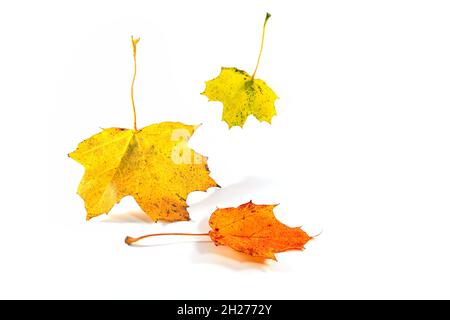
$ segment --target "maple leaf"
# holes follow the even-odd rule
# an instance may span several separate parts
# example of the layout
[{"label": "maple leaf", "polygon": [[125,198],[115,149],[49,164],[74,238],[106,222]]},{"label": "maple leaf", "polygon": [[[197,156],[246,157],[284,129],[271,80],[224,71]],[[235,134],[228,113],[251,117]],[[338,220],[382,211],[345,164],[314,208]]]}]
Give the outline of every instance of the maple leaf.
[{"label": "maple leaf", "polygon": [[277,220],[273,213],[273,209],[277,205],[257,205],[251,202],[251,201],[236,208],[229,208],[217,209],[210,217],[209,223],[212,230],[208,233],[216,245],[225,245],[248,255],[276,260],[274,253],[290,250],[303,250],[305,244],[312,238],[299,227],[295,228],[289,227],[283,224]]},{"label": "maple leaf", "polygon": [[282,252],[290,250],[303,250],[306,243],[314,237],[310,236],[299,227],[293,228],[285,225],[278,221],[274,215],[273,210],[276,205],[256,205],[251,201],[234,208],[227,208],[217,209],[211,216],[209,222],[211,229],[208,233],[167,233],[151,234],[135,238],[131,237],[126,237],[125,242],[130,245],[137,241],[150,237],[159,236],[209,236],[216,245],[225,245],[235,250],[251,256],[276,260],[274,253]]},{"label": "maple leaf", "polygon": [[274,91],[262,80],[254,78],[259,65],[264,42],[265,30],[267,22],[271,15],[267,12],[263,27],[263,32],[259,54],[256,66],[251,77],[247,72],[233,67],[222,67],[219,76],[206,82],[206,86],[205,90],[202,94],[208,97],[209,101],[219,101],[223,103],[223,110],[222,119],[228,124],[229,128],[236,126],[242,127],[246,121],[247,117],[252,114],[260,121],[265,121],[271,123],[272,118],[276,113],[274,102],[278,98]]},{"label": "maple leaf", "polygon": [[133,95],[133,90],[136,73],[136,46],[139,39],[132,39],[134,60],[135,64],[131,92],[134,120],[134,129],[108,128],[80,143],[75,151],[68,155],[85,167],[85,172],[78,189],[78,194],[83,198],[87,212],[87,219],[109,212],[122,198],[129,195],[133,197],[144,212],[154,220],[176,221],[189,219],[186,201],[187,195],[193,191],[204,191],[211,187],[219,186],[210,176],[206,162],[207,158],[191,150],[187,144],[189,139],[197,127],[177,122],[164,122],[147,126],[138,130],[136,126],[136,112]]}]

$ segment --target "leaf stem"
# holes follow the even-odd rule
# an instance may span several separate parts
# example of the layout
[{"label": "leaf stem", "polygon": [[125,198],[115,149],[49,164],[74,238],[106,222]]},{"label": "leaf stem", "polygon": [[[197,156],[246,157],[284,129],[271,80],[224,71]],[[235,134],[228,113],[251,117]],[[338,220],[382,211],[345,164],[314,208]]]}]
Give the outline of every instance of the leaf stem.
[{"label": "leaf stem", "polygon": [[136,51],[137,43],[139,42],[140,38],[134,39],[134,37],[132,35],[131,38],[133,49],[134,66],[134,70],[131,87],[131,99],[133,111],[134,119],[134,130],[137,131],[136,111],[134,99],[134,86],[136,75],[137,68],[136,57]]},{"label": "leaf stem", "polygon": [[258,57],[256,66],[251,78],[253,80],[257,71],[259,64],[263,48],[264,42],[266,25],[268,20],[271,16],[271,14],[270,13],[266,13],[265,22],[264,20],[262,35],[261,43],[260,47],[260,51]]},{"label": "leaf stem", "polygon": [[136,242],[146,238],[158,236],[207,236],[210,234],[208,233],[157,233],[155,234],[150,234],[142,236],[135,238],[127,236],[125,239],[125,243],[129,245],[131,245]]}]

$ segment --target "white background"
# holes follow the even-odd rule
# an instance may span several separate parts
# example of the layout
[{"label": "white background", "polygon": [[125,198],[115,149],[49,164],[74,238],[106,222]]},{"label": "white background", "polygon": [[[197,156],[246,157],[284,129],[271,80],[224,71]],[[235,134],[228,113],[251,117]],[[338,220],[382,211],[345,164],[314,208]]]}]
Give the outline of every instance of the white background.
[{"label": "white background", "polygon": [[[1,171],[2,205],[0,212],[0,298],[362,298],[450,298],[450,216],[450,5],[449,1],[258,1],[144,1],[1,1],[0,8],[0,93],[2,144]],[[75,192],[84,168],[66,156],[81,142],[104,127],[132,127],[129,87],[132,74],[131,35],[139,36],[136,100],[139,126],[164,121],[180,121],[192,124],[204,123],[191,139],[190,147],[209,157],[210,174],[224,188],[192,193],[188,199],[192,221],[169,224],[150,222],[129,197],[114,208],[110,215],[86,222],[83,202]],[[236,206],[251,199],[257,203],[280,203],[275,213],[282,222],[293,226],[302,225],[310,234],[323,233],[302,252],[278,253],[279,262],[256,263],[230,250],[199,239],[155,239],[143,242],[141,247],[127,247],[123,242],[124,236],[158,232],[208,232],[208,215],[217,207]],[[265,47],[257,77],[265,80],[281,98],[275,103],[278,113],[271,126],[249,118],[244,128],[229,129],[221,119],[222,106],[201,96],[205,81],[218,75],[221,66],[233,66],[252,72],[256,61],[265,11],[273,13],[267,28]]]}]

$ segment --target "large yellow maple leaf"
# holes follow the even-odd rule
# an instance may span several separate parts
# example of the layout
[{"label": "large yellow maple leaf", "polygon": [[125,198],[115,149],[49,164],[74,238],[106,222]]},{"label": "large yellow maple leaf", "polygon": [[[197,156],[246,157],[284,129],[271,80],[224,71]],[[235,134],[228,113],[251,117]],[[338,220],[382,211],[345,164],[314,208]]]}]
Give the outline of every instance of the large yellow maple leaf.
[{"label": "large yellow maple leaf", "polygon": [[176,221],[189,219],[186,201],[187,195],[193,191],[204,191],[211,187],[219,186],[210,176],[206,162],[207,158],[191,150],[187,144],[196,127],[177,122],[164,122],[148,126],[138,130],[136,126],[136,115],[133,96],[133,89],[136,72],[136,45],[139,39],[132,39],[135,64],[132,86],[132,102],[134,114],[134,129],[108,128],[80,143],[77,149],[68,155],[85,167],[85,173],[79,186],[78,193],[84,200],[88,219],[107,213],[124,197],[129,195],[133,197],[145,213],[155,220]]},{"label": "large yellow maple leaf", "polygon": [[263,32],[260,50],[255,70],[251,76],[245,71],[232,67],[222,67],[219,76],[206,82],[206,87],[202,94],[208,97],[209,101],[219,101],[223,103],[223,110],[222,119],[228,124],[229,128],[236,126],[243,127],[249,115],[253,115],[260,121],[264,121],[271,123],[272,118],[276,113],[274,102],[278,98],[274,91],[261,79],[255,79],[255,75],[258,68],[264,43],[265,29],[267,21],[271,16],[267,12],[263,27]]},{"label": "large yellow maple leaf", "polygon": [[152,219],[170,221],[185,220],[189,218],[186,201],[187,196],[190,192],[199,190],[203,191],[218,185],[209,176],[206,158],[192,151],[187,145],[188,140],[194,131],[196,127],[175,122],[164,122],[145,127],[136,131],[130,129],[112,128],[105,129],[101,132],[80,143],[78,148],[69,156],[85,167],[85,173],[78,189],[78,194],[84,199],[88,219],[106,213],[125,196],[132,195],[139,205]]}]

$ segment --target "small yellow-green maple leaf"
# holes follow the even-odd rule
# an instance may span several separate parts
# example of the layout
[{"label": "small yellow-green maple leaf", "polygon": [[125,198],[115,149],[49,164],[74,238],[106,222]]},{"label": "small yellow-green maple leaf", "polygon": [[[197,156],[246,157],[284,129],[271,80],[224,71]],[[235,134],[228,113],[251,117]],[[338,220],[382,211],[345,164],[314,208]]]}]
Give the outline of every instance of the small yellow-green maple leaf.
[{"label": "small yellow-green maple leaf", "polygon": [[186,201],[187,195],[193,191],[204,191],[217,185],[209,175],[206,158],[196,153],[186,145],[196,127],[175,122],[164,122],[145,127],[137,131],[129,129],[113,128],[105,129],[101,132],[80,143],[77,149],[68,155],[85,167],[85,173],[78,189],[78,193],[84,200],[88,219],[107,213],[125,196],[131,195],[143,210],[154,220],[176,221],[189,219]]},{"label": "small yellow-green maple leaf", "polygon": [[205,90],[202,94],[208,97],[209,101],[219,101],[223,103],[223,110],[222,119],[228,124],[229,128],[236,126],[243,127],[249,115],[254,115],[260,122],[265,121],[271,123],[272,118],[276,113],[274,102],[278,98],[274,91],[261,79],[255,79],[255,75],[259,65],[264,42],[266,24],[271,15],[267,12],[263,27],[263,32],[260,50],[256,66],[252,76],[242,70],[232,67],[222,67],[219,76],[206,82],[206,86]]},{"label": "small yellow-green maple leaf", "polygon": [[274,102],[278,98],[274,91],[262,80],[258,79],[254,79],[245,71],[234,68],[222,67],[220,75],[212,80],[207,81],[205,90],[202,94],[208,97],[210,101],[221,101],[223,104],[223,112],[222,119],[227,123],[229,127],[238,126],[242,127],[246,121],[247,117],[252,114],[260,121],[265,121],[271,124],[271,119],[276,113]]}]

